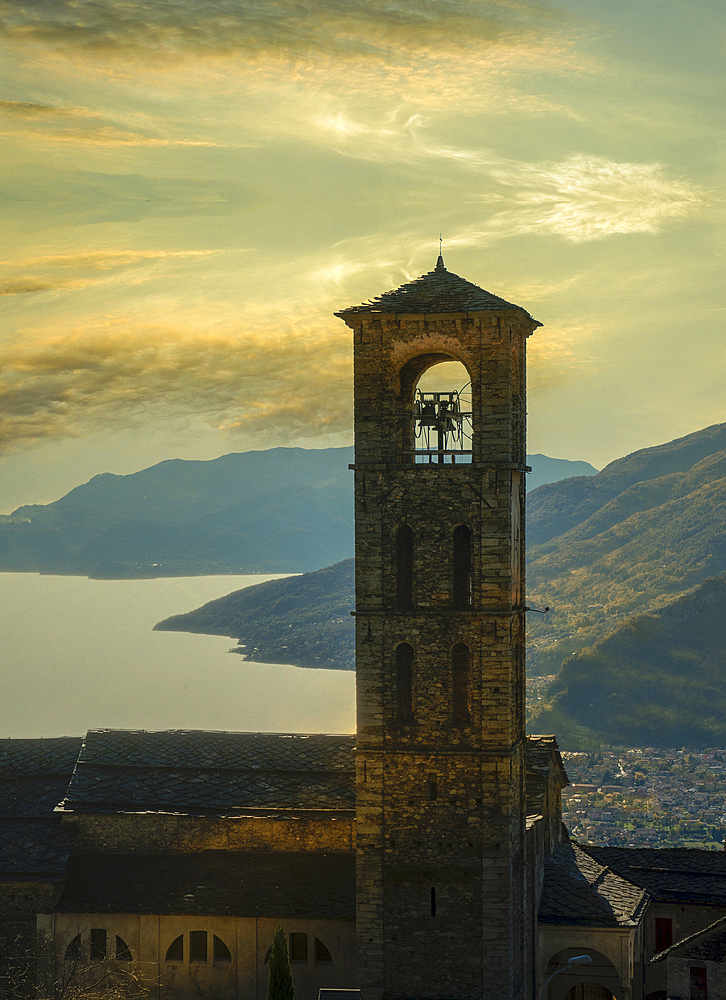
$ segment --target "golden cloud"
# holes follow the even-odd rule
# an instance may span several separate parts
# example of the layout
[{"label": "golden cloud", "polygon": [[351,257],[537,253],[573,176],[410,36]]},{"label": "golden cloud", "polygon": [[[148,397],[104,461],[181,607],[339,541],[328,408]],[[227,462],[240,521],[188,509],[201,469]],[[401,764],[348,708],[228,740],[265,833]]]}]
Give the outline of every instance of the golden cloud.
[{"label": "golden cloud", "polygon": [[294,327],[181,336],[176,328],[139,327],[130,332],[120,325],[40,339],[31,344],[0,350],[0,451],[8,451],[52,437],[81,435],[91,428],[125,426],[137,418],[150,419],[196,415],[220,430],[243,429],[254,434],[272,432],[283,441],[335,431],[347,431],[351,421],[351,352],[346,334],[297,323]]},{"label": "golden cloud", "polygon": [[139,280],[138,265],[149,263],[201,258],[223,253],[222,249],[173,251],[167,250],[104,250],[71,254],[37,256],[1,261],[0,265],[12,274],[14,270],[17,276],[12,276],[0,283],[0,296],[24,295],[53,290],[79,290],[106,280],[108,275],[133,270],[135,282]]},{"label": "golden cloud", "polygon": [[525,0],[444,0],[434,3],[417,0],[299,0],[294,5],[282,0],[250,0],[242,5],[234,0],[186,0],[182,2],[119,4],[109,0],[46,0],[41,6],[21,0],[5,0],[0,5],[3,36],[21,45],[38,44],[84,52],[88,55],[141,50],[160,60],[188,51],[229,53],[236,50],[259,56],[272,49],[285,51],[297,58],[313,58],[325,51],[386,58],[412,49],[442,51],[474,46],[515,43],[542,33],[544,27],[558,22],[559,14],[547,4]]}]

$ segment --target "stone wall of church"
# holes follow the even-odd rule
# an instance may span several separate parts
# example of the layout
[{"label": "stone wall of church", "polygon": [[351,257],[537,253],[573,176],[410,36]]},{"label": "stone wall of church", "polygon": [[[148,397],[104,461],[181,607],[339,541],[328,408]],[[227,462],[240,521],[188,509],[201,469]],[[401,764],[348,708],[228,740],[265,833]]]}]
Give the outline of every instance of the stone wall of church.
[{"label": "stone wall of church", "polygon": [[[72,972],[75,986],[83,983],[83,974],[98,974],[115,970],[133,972],[145,986],[152,987],[150,996],[162,995],[167,1000],[199,1000],[200,996],[220,1000],[266,1000],[268,973],[266,959],[277,925],[282,925],[288,935],[297,934],[297,958],[291,962],[296,1000],[316,1000],[320,988],[355,988],[355,927],[353,921],[274,918],[132,914],[68,914],[40,915],[38,921],[40,948],[43,958],[41,974],[49,984]],[[106,955],[93,957],[91,934],[103,931]],[[116,955],[117,935],[127,947],[130,959],[119,961]],[[190,935],[196,934],[194,951]]]},{"label": "stone wall of church", "polygon": [[354,811],[305,812],[301,810],[292,815],[281,814],[233,817],[178,816],[159,814],[80,814],[64,817],[65,825],[78,825],[76,847],[80,850],[119,852],[143,851],[148,853],[189,852],[217,849],[235,850],[308,851],[352,852],[355,848]]}]

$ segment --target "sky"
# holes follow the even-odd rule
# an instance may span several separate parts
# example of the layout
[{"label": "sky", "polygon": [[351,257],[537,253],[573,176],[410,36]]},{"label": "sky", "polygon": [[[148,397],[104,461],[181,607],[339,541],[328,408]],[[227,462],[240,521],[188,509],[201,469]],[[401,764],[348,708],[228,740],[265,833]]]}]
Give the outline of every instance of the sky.
[{"label": "sky", "polygon": [[101,471],[127,474],[168,458],[209,459],[225,453],[280,446],[328,447],[352,443],[351,332],[332,312],[368,299],[434,268],[441,238],[448,269],[523,307],[544,324],[529,341],[529,451],[602,465],[632,451],[726,420],[724,252],[726,10],[722,0],[248,0],[0,0],[0,188],[4,219],[0,235],[0,513],[31,502],[48,503]]}]

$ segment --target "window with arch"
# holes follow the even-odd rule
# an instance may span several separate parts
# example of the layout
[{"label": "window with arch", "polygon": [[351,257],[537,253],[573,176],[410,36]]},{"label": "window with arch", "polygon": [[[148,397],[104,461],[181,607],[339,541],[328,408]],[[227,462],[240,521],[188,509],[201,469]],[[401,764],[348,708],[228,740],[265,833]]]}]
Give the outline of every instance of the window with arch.
[{"label": "window with arch", "polygon": [[462,723],[470,721],[471,716],[470,701],[470,649],[466,643],[458,643],[453,646],[451,655],[452,675],[453,709],[454,721]]},{"label": "window with arch", "polygon": [[413,608],[414,543],[415,538],[413,529],[407,524],[403,524],[398,527],[395,537],[396,577],[396,609],[405,611]]},{"label": "window with arch", "polygon": [[412,723],[414,719],[413,680],[414,649],[409,643],[405,642],[396,646],[396,697],[397,717],[398,723]]},{"label": "window with arch", "polygon": [[[88,932],[88,959],[92,965],[104,962],[112,958],[120,962],[131,962],[133,958],[127,942],[119,935],[110,934],[106,928],[91,928]],[[75,935],[66,948],[64,958],[65,962],[80,962],[83,954],[83,935],[87,932],[83,932]],[[115,940],[115,948],[110,946]]]},{"label": "window with arch", "polygon": [[289,935],[289,956],[291,964],[306,964],[308,961],[308,935],[304,932],[291,932]]},{"label": "window with arch", "polygon": [[463,610],[471,607],[472,594],[471,589],[471,563],[472,533],[468,525],[458,525],[453,531],[453,605],[455,610]]},{"label": "window with arch", "polygon": [[[191,930],[189,934],[188,953],[190,963],[205,963],[209,960],[208,951],[208,932],[203,930]],[[212,962],[217,963],[231,963],[232,959],[230,950],[224,941],[214,933],[212,939]],[[185,954],[184,939],[186,935],[182,934],[173,940],[167,949],[165,957],[165,961],[169,963],[183,963]]]},{"label": "window with arch", "polygon": [[455,464],[470,463],[472,459],[472,402],[470,377],[464,365],[445,355],[417,358],[411,363],[423,372],[413,390],[413,443],[414,461],[418,464]]}]

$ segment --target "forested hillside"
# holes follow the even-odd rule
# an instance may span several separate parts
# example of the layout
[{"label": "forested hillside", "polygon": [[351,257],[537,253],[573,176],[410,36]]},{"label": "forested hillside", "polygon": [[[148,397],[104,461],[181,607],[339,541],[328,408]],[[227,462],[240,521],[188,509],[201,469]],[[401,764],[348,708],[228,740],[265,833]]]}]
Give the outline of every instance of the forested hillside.
[{"label": "forested hillside", "polygon": [[529,723],[533,732],[556,732],[561,746],[571,750],[600,743],[633,746],[683,745],[689,747],[726,747],[726,578],[709,579],[658,612],[635,616],[593,646],[567,658],[549,691],[549,699],[534,711]]},{"label": "forested hillside", "polygon": [[354,562],[352,558],[313,573],[263,583],[230,593],[191,612],[170,617],[154,626],[156,630],[225,635],[240,641],[238,651],[251,660],[333,669],[354,669],[354,628],[351,613],[354,608]]},{"label": "forested hillside", "polygon": [[[609,466],[592,479],[575,479],[537,489],[528,499],[528,548],[527,588],[529,605],[552,608],[548,615],[528,618],[529,663],[532,673],[554,673],[567,655],[594,643],[632,613],[657,609],[703,580],[726,571],[726,425],[717,425],[654,449],[637,452]],[[555,520],[553,512],[559,501],[571,520],[577,510],[583,519],[561,534],[534,545],[538,533],[543,537],[545,520],[551,527]],[[595,494],[603,502],[593,509]]]}]

